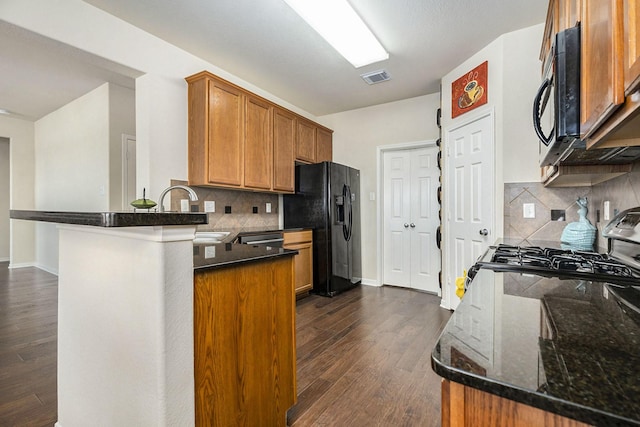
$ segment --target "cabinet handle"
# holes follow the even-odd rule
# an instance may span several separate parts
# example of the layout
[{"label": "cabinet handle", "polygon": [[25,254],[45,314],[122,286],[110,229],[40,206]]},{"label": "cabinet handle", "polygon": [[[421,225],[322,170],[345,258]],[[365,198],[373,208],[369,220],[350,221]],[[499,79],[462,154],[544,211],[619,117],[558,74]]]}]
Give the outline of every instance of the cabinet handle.
[{"label": "cabinet handle", "polygon": [[417,226],[413,223],[411,223],[410,226],[411,228],[415,228]]},{"label": "cabinet handle", "polygon": [[407,228],[409,227],[409,224],[408,223],[404,223],[404,227]]}]

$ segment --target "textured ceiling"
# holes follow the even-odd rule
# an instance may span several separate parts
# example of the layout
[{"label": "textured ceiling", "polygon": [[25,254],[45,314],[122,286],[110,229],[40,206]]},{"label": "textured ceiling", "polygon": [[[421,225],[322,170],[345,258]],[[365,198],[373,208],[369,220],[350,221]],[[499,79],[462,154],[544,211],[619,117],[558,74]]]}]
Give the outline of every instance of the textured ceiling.
[{"label": "textured ceiling", "polygon": [[[349,0],[390,54],[388,60],[356,69],[337,53],[281,0],[83,0],[177,46],[317,116],[438,92],[441,77],[502,34],[544,22],[548,0]],[[13,57],[12,66],[1,65],[2,72],[15,73],[13,85],[24,87],[18,80],[35,67],[57,71],[59,57],[48,58],[50,64],[36,63],[34,59]],[[5,64],[5,50],[28,53],[34,38],[23,35],[5,40],[6,24],[4,33],[0,33],[0,61]],[[385,69],[392,76],[390,81],[369,86],[360,78],[360,74]],[[24,103],[40,103],[30,98],[15,104],[18,111],[27,116],[39,117],[40,112],[50,108],[44,105],[31,111]],[[80,74],[101,79],[114,79],[101,74],[104,70],[85,70],[83,61],[77,61]],[[65,88],[65,78],[61,75],[52,82],[56,90]],[[0,86],[0,95],[5,95],[5,88]],[[129,70],[124,75],[135,74]]]}]

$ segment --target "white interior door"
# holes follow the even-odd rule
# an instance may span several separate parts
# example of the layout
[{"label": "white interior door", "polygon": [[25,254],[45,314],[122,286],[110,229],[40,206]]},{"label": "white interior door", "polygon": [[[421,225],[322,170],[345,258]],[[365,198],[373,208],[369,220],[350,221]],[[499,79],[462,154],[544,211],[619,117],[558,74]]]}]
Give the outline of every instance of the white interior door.
[{"label": "white interior door", "polygon": [[410,253],[411,245],[409,225],[411,218],[411,209],[410,202],[411,190],[410,186],[411,176],[411,150],[403,150],[399,151],[388,151],[383,154],[384,198],[384,234],[383,249],[384,271],[383,283],[385,284],[409,287],[411,282],[411,260]]},{"label": "white interior door", "polygon": [[447,171],[448,183],[445,195],[447,206],[447,225],[446,229],[448,269],[447,280],[449,288],[449,308],[455,308],[459,301],[455,294],[455,279],[463,274],[487,248],[492,241],[493,213],[495,204],[494,187],[494,177],[495,173],[494,160],[493,114],[488,114],[448,132],[447,143]]},{"label": "white interior door", "polygon": [[383,280],[384,284],[414,288],[435,293],[439,293],[439,268],[440,252],[436,246],[435,231],[439,225],[437,195],[439,171],[436,158],[439,148],[435,147],[385,152],[383,156],[384,198]]},{"label": "white interior door", "polygon": [[412,150],[411,157],[411,220],[410,224],[411,246],[411,287],[425,291],[436,293],[440,291],[439,279],[441,255],[436,243],[436,229],[441,224],[438,216],[439,206],[436,193],[439,183],[440,170],[437,165],[437,159],[438,147]]}]

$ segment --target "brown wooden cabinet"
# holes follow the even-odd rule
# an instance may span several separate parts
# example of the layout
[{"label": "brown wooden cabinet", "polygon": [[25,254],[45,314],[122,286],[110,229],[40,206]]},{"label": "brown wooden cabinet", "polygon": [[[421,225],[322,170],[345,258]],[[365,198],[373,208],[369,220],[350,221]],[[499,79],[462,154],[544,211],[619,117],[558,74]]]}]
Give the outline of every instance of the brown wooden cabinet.
[{"label": "brown wooden cabinet", "polygon": [[244,94],[244,101],[245,108],[244,141],[245,157],[244,168],[244,187],[248,188],[266,190],[272,189],[273,171],[273,140],[272,129],[273,105],[261,99],[250,94]]},{"label": "brown wooden cabinet", "polygon": [[623,0],[624,34],[625,47],[624,64],[624,77],[625,95],[629,95],[638,89],[640,85],[640,28],[639,24],[640,20],[640,0]]},{"label": "brown wooden cabinet", "polygon": [[325,161],[332,161],[332,131],[303,118],[298,118],[296,148],[296,160],[307,163],[317,163]]},{"label": "brown wooden cabinet", "polygon": [[581,0],[550,0],[549,2],[540,56],[540,59],[543,63],[543,73],[544,71],[545,61],[550,59],[549,54],[556,33],[575,26],[581,19]]},{"label": "brown wooden cabinet", "polygon": [[316,126],[312,122],[298,117],[297,124],[296,155],[296,160],[311,163],[315,163],[316,151]]},{"label": "brown wooden cabinet", "polygon": [[208,78],[196,74],[189,83],[189,183],[195,185],[217,184],[238,187],[243,184],[244,150],[244,101],[242,91],[236,87],[221,80]]},{"label": "brown wooden cabinet", "polygon": [[204,71],[186,78],[189,86],[189,130],[188,179],[190,185],[228,187],[269,192],[290,193],[295,191],[294,174],[295,160],[311,163],[332,159],[332,131],[237,86],[208,72]]},{"label": "brown wooden cabinet", "polygon": [[567,427],[587,427],[587,424],[520,403],[445,379],[442,383],[442,427],[458,427],[469,426],[480,427],[511,426],[544,426]]},{"label": "brown wooden cabinet", "polygon": [[318,127],[316,130],[316,155],[315,162],[318,163],[325,161],[332,161],[332,132],[323,128]]},{"label": "brown wooden cabinet", "polygon": [[295,299],[293,289],[293,257],[286,256],[268,260],[194,273],[194,361],[196,426],[286,426],[286,412],[296,401]]},{"label": "brown wooden cabinet", "polygon": [[273,189],[277,191],[288,192],[294,192],[295,188],[295,173],[294,154],[297,122],[294,114],[275,106],[273,113],[273,146],[274,164],[273,169]]},{"label": "brown wooden cabinet", "polygon": [[582,0],[581,33],[581,118],[580,131],[583,139],[593,134],[598,127],[603,124],[624,101],[624,87],[623,64],[624,53],[622,7],[622,0],[603,1],[599,0]]},{"label": "brown wooden cabinet", "polygon": [[283,247],[287,249],[293,249],[298,250],[298,254],[294,256],[295,274],[295,291],[296,295],[307,293],[313,288],[313,267],[312,230],[303,230],[305,231],[284,232],[284,242]]}]

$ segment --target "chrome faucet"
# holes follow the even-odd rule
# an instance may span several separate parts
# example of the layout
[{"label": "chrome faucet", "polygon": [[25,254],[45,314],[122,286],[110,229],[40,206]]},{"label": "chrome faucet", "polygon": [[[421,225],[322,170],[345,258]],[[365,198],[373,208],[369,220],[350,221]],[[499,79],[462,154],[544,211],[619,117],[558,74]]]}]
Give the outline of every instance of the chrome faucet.
[{"label": "chrome faucet", "polygon": [[183,185],[175,185],[169,187],[162,191],[159,198],[160,212],[165,212],[164,206],[163,204],[163,200],[166,194],[172,190],[177,189],[181,189],[186,191],[189,193],[189,197],[191,201],[198,201],[197,195],[193,189],[187,186]]}]

